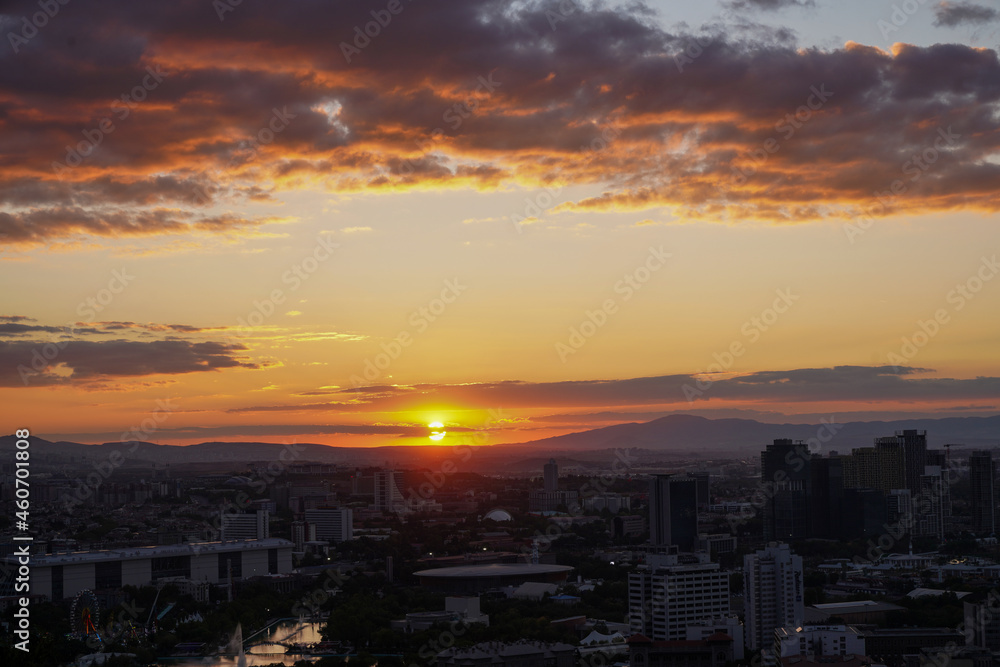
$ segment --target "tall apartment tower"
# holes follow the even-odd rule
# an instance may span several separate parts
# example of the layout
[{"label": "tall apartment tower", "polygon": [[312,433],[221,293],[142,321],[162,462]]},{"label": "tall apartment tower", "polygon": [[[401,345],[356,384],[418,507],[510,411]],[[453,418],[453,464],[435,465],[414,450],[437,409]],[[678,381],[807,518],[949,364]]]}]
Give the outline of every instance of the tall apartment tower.
[{"label": "tall apartment tower", "polygon": [[969,467],[971,494],[972,524],[972,531],[979,535],[990,535],[996,532],[996,500],[995,487],[996,465],[992,458],[992,452],[988,450],[975,450],[969,458]]},{"label": "tall apartment tower", "polygon": [[915,489],[907,485],[906,474],[905,450],[902,442],[895,436],[875,438],[875,447],[877,454],[876,461],[878,473],[878,489],[885,493],[893,489],[909,489],[912,496],[916,496],[920,491],[919,484]]},{"label": "tall apartment tower", "polygon": [[765,496],[763,515],[764,538],[768,541],[802,539],[811,537],[812,514],[811,509],[812,492],[811,455],[806,444],[788,439],[777,439],[761,453],[761,471],[763,488],[771,490]]},{"label": "tall apartment tower", "polygon": [[657,475],[651,480],[649,498],[650,542],[653,546],[662,547],[676,545],[681,552],[693,552],[696,547],[698,534],[697,527],[697,479],[688,475],[671,475]]},{"label": "tall apartment tower", "polygon": [[400,510],[404,504],[404,498],[398,487],[396,471],[390,470],[376,471],[374,476],[375,506],[377,510],[392,512]]},{"label": "tall apartment tower", "polygon": [[772,543],[766,548],[744,556],[744,585],[747,645],[754,650],[770,647],[773,642],[775,628],[788,626],[795,627],[802,625],[804,618],[804,602],[803,569],[801,557],[792,553],[789,545]]},{"label": "tall apartment tower", "polygon": [[316,531],[316,526],[303,520],[297,520],[292,522],[291,529],[292,540],[295,552],[304,552],[306,543],[317,540]]},{"label": "tall apartment tower", "polygon": [[939,466],[925,466],[925,473],[920,477],[921,491],[918,502],[914,500],[916,522],[914,535],[933,537],[939,541],[944,541],[945,517],[950,516],[950,487]]},{"label": "tall apartment tower", "polygon": [[678,555],[649,554],[646,565],[637,572],[629,574],[629,612],[631,632],[641,634],[655,641],[686,640],[687,626],[694,622],[726,616],[729,612],[729,577],[717,563],[708,562],[707,554],[701,554],[699,564],[678,565]]},{"label": "tall apartment tower", "polygon": [[548,463],[543,466],[544,486],[544,491],[549,493],[558,491],[558,467],[554,459],[550,459]]},{"label": "tall apartment tower", "polygon": [[921,477],[925,474],[924,469],[928,465],[927,432],[915,430],[905,430],[896,432],[896,436],[902,442],[904,450],[905,477],[906,487],[913,491],[921,487]]},{"label": "tall apartment tower", "polygon": [[710,472],[696,471],[689,474],[697,480],[697,503],[699,508],[706,507],[710,504]]},{"label": "tall apartment tower", "polygon": [[903,430],[890,437],[875,438],[875,447],[879,454],[880,489],[886,492],[892,489],[907,488],[915,498],[920,493],[925,467],[928,463],[928,457],[926,431],[910,430]]}]

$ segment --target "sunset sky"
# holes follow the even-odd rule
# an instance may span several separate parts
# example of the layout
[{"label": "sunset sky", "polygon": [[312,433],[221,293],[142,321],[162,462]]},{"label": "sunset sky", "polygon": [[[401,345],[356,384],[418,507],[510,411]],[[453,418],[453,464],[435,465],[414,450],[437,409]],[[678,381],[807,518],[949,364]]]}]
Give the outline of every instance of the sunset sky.
[{"label": "sunset sky", "polygon": [[1000,61],[1000,11],[994,1],[750,0],[627,3],[394,0],[363,3],[229,1],[57,3],[5,3],[0,44],[0,395],[3,433],[26,427],[41,438],[109,442],[136,427],[143,440],[181,445],[209,440],[304,441],[346,445],[426,444],[429,423],[440,420],[451,437],[483,429],[491,442],[514,442],[673,413],[797,422],[1000,413]]}]

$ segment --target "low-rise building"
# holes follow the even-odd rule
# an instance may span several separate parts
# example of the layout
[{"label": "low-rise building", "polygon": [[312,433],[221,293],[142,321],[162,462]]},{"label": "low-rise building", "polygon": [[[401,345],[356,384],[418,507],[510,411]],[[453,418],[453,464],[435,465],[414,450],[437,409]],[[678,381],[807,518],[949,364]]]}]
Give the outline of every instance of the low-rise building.
[{"label": "low-rise building", "polygon": [[[181,577],[196,582],[221,584],[254,576],[289,573],[292,569],[292,542],[283,539],[269,539],[228,542],[213,542],[141,547],[37,556],[31,557],[31,592],[55,601],[73,597],[83,590],[119,589],[124,585],[147,586],[166,578]],[[8,556],[5,560],[13,566],[8,574],[17,573],[16,556]],[[5,581],[0,586],[0,591],[4,590],[9,582]]]},{"label": "low-rise building", "polygon": [[865,655],[865,642],[858,629],[853,626],[841,625],[808,625],[796,627],[783,627],[774,629],[774,638],[773,655],[777,658],[784,658],[794,656],[832,656]]}]

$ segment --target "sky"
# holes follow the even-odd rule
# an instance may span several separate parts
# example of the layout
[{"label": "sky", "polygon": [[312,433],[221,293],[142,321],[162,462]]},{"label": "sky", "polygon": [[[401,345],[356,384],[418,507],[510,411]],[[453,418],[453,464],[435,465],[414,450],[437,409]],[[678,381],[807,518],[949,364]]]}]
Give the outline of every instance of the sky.
[{"label": "sky", "polygon": [[92,443],[134,438],[168,444],[244,440],[366,446],[427,443],[430,431],[449,433],[435,442],[515,442],[677,413],[783,422],[995,415],[1000,411],[1000,290],[997,229],[1000,7],[996,2],[748,0],[643,2],[401,0],[367,3],[189,1],[147,4],[112,0],[96,4],[11,2],[0,11],[0,384],[2,432],[26,428],[39,437]]}]

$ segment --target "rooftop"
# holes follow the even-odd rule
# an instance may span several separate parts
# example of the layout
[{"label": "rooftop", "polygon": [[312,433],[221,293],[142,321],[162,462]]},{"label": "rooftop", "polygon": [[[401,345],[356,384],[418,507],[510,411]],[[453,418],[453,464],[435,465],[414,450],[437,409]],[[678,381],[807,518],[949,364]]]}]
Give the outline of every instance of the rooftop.
[{"label": "rooftop", "polygon": [[890,603],[871,600],[862,600],[860,601],[852,601],[816,604],[812,605],[813,608],[826,612],[835,612],[840,611],[844,612],[885,611],[894,611],[903,609],[903,607]]},{"label": "rooftop", "polygon": [[445,578],[533,575],[567,573],[573,569],[571,566],[544,564],[488,564],[486,565],[475,565],[448,567],[423,570],[415,572],[416,576],[422,577]]},{"label": "rooftop", "polygon": [[[156,546],[134,547],[94,551],[85,551],[43,555],[31,555],[32,566],[42,566],[61,565],[69,563],[101,562],[192,555],[198,553],[225,552],[279,548],[293,548],[292,542],[279,538],[268,538],[260,540],[192,543]],[[17,556],[7,556],[4,560],[15,563]]]}]

